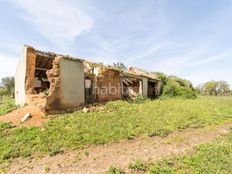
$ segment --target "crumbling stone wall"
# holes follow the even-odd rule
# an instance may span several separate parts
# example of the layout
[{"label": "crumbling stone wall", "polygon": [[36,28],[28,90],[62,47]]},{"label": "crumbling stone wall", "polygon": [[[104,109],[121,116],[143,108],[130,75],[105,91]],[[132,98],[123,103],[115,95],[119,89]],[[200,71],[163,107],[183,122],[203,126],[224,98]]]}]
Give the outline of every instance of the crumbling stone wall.
[{"label": "crumbling stone wall", "polygon": [[61,58],[57,56],[53,62],[53,68],[51,70],[47,71],[47,75],[48,79],[50,82],[49,94],[46,98],[46,103],[44,109],[43,107],[43,112],[47,112],[46,113],[50,112],[50,113],[55,111],[56,110],[62,109],[61,103],[60,100],[60,60]]},{"label": "crumbling stone wall", "polygon": [[49,71],[47,72],[48,80],[50,81],[50,85],[49,94],[47,97],[46,105],[44,109],[45,109],[45,112],[50,113],[58,113],[62,111],[67,112],[65,111],[70,111],[74,110],[79,106],[83,104],[85,104],[84,91],[84,67],[82,62],[78,60],[71,59],[66,57],[59,56],[58,55],[53,62],[53,68]]},{"label": "crumbling stone wall", "polygon": [[110,69],[103,67],[97,67],[98,69],[98,73],[96,77],[96,91],[95,89],[96,94],[96,98],[97,102],[104,102],[117,100],[122,99],[122,84],[121,80],[120,71],[114,70],[115,69]]}]

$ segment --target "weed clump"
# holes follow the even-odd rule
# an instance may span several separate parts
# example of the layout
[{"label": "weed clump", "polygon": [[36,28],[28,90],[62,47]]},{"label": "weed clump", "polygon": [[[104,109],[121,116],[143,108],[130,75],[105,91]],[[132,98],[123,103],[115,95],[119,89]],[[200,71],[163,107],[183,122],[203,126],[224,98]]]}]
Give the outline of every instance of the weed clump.
[{"label": "weed clump", "polygon": [[113,167],[115,166],[110,166],[110,168],[109,168],[107,173],[110,174],[123,174],[126,172],[124,172],[119,168]]},{"label": "weed clump", "polygon": [[143,96],[144,95],[139,95],[133,99],[133,102],[138,104],[143,103],[147,100],[148,100],[148,98]]}]

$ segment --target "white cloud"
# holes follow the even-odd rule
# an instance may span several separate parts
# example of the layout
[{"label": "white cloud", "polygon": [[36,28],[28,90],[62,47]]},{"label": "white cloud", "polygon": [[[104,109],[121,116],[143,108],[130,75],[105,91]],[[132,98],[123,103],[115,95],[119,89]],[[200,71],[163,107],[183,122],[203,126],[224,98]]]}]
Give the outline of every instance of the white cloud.
[{"label": "white cloud", "polygon": [[214,42],[210,39],[204,39],[199,42],[197,42],[193,44],[187,44],[184,46],[180,47],[180,52],[172,55],[168,58],[169,57],[165,57],[162,59],[160,59],[154,63],[154,66],[157,71],[160,71],[165,72],[171,74],[177,74],[177,76],[179,72],[184,71],[188,72],[188,69],[191,68],[197,67],[202,65],[206,65],[220,60],[229,60],[232,55],[232,49],[229,48],[215,51],[217,47],[216,47],[211,43]]},{"label": "white cloud", "polygon": [[77,37],[81,34],[90,31],[93,25],[93,21],[91,17],[81,8],[81,4],[76,1],[72,1],[54,0],[19,0],[15,1],[11,1],[23,10],[22,18],[27,21],[30,22],[36,31],[48,39],[53,43],[61,47],[66,46],[72,43],[75,39]]},{"label": "white cloud", "polygon": [[18,62],[18,59],[15,57],[14,57],[7,55],[0,54],[0,60],[1,64],[0,73],[0,78],[8,76],[15,76],[16,67]]}]

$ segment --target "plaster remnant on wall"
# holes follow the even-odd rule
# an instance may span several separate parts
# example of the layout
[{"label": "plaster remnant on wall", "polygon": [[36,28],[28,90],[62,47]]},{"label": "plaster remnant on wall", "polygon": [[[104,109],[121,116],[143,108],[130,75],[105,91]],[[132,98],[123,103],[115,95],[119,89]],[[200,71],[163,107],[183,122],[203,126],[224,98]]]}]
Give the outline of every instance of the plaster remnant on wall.
[{"label": "plaster remnant on wall", "polygon": [[26,94],[33,94],[34,92],[34,78],[35,68],[36,56],[36,52],[34,48],[30,47],[28,47],[27,49],[26,68],[26,73],[25,86]]}]

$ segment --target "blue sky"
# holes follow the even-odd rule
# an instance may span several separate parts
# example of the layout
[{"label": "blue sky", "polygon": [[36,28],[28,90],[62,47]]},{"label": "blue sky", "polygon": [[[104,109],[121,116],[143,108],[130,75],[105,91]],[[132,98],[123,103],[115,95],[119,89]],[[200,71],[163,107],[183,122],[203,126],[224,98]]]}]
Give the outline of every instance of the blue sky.
[{"label": "blue sky", "polygon": [[136,66],[151,71],[160,71],[168,74],[175,75],[191,80],[196,85],[209,80],[225,80],[232,84],[232,0],[122,0],[120,1],[110,0],[6,0],[1,0],[0,7],[0,78],[6,76],[15,74],[16,65],[21,53],[23,44],[28,44],[45,51],[51,51],[70,55],[108,64],[115,62],[123,62],[128,66]]}]

